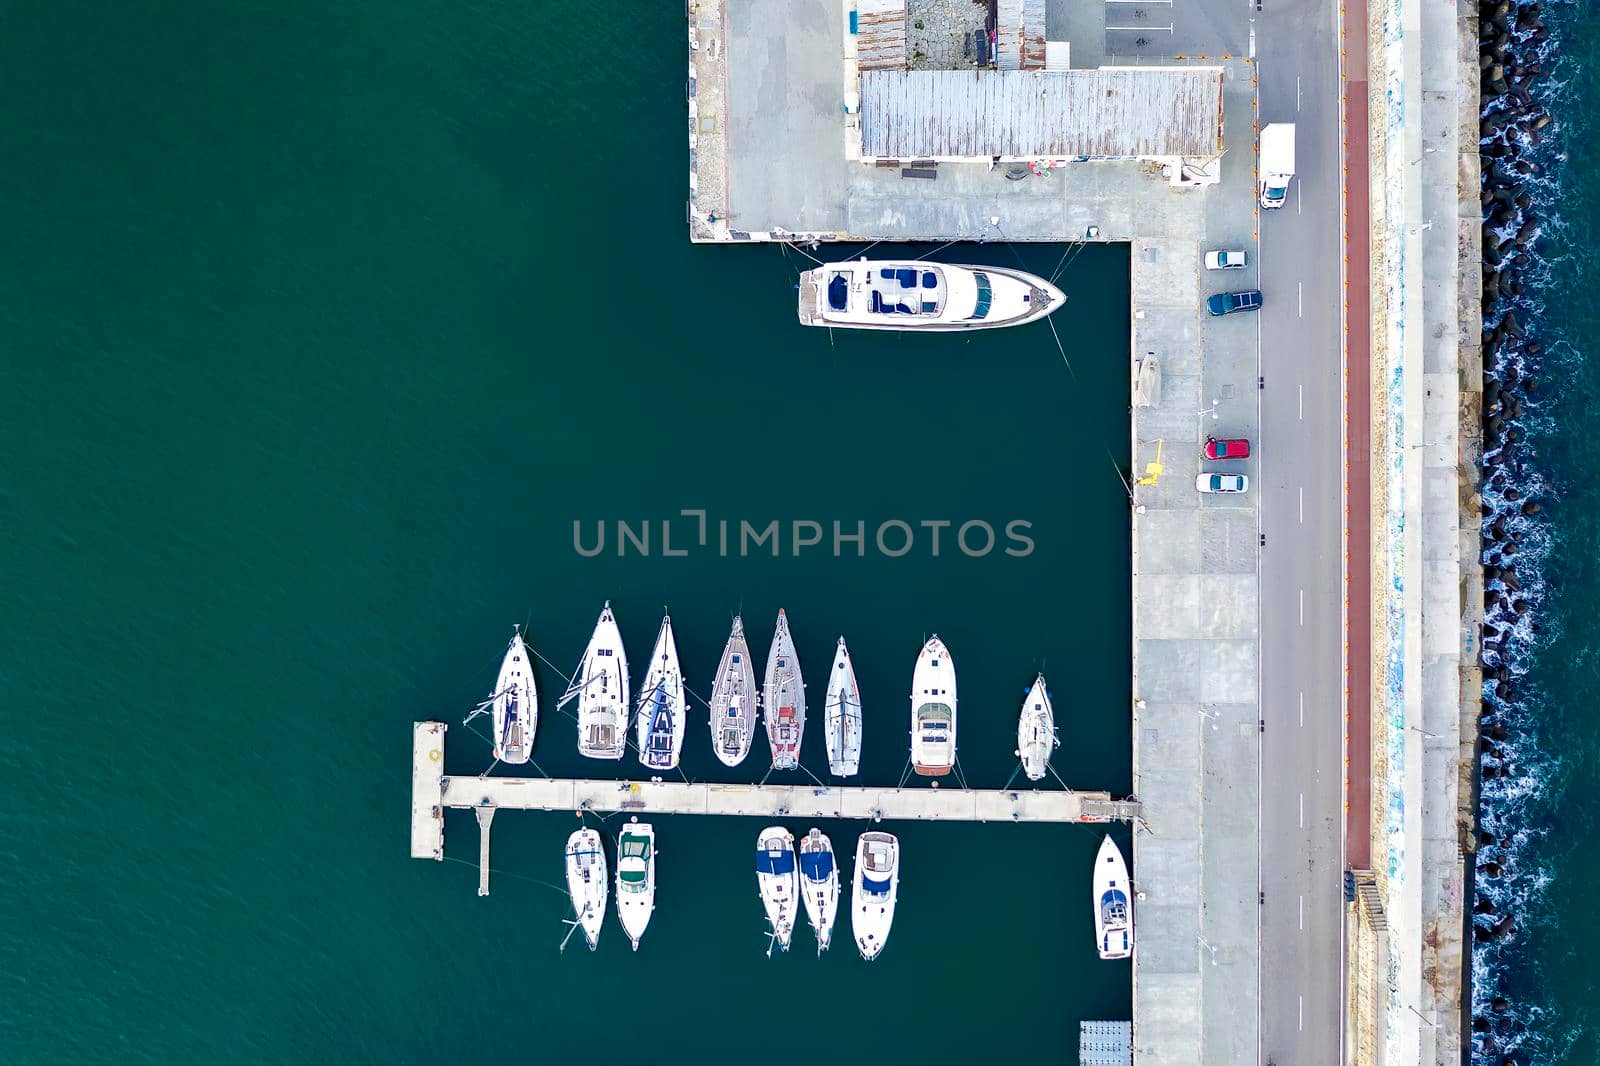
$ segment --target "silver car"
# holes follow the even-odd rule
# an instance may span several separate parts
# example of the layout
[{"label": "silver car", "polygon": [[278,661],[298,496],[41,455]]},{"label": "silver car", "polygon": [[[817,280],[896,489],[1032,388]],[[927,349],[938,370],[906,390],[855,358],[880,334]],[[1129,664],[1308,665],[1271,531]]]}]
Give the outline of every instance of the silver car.
[{"label": "silver car", "polygon": [[1204,493],[1242,493],[1248,490],[1248,477],[1242,474],[1212,473],[1197,474],[1196,489]]},{"label": "silver car", "polygon": [[1205,253],[1204,260],[1205,268],[1209,270],[1219,270],[1242,269],[1248,265],[1247,253],[1242,250],[1213,250]]}]

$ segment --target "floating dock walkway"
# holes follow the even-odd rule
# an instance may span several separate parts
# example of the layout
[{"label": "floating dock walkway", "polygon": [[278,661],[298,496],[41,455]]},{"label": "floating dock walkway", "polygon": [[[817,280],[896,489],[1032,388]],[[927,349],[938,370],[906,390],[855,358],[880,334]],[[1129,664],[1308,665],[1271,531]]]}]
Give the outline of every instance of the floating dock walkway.
[{"label": "floating dock walkway", "polygon": [[1104,791],[1005,789],[822,787],[815,784],[771,785],[466,776],[444,775],[444,722],[416,722],[413,734],[411,856],[443,860],[444,809],[474,809],[480,826],[480,894],[487,894],[489,825],[494,811],[502,808],[575,812],[659,814],[701,814],[803,819],[926,820],[1069,823],[1137,819],[1138,802],[1114,799]]}]

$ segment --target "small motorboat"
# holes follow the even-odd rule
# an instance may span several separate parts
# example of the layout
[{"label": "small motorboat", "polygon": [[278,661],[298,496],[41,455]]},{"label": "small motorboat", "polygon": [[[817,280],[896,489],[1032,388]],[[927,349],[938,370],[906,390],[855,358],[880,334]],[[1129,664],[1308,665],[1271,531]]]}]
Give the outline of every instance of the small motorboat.
[{"label": "small motorboat", "polygon": [[710,726],[715,754],[723,764],[731,767],[740,764],[748,754],[754,737],[758,691],[741,617],[735,617],[714,681],[710,703]]},{"label": "small motorboat", "polygon": [[785,952],[789,949],[793,933],[798,887],[796,856],[793,834],[781,826],[765,828],[759,835],[756,856],[756,867],[759,891],[774,940]]},{"label": "small motorboat", "polygon": [[800,876],[801,894],[810,924],[816,936],[818,953],[825,951],[829,946],[839,900],[840,890],[838,871],[830,839],[817,828],[812,828],[802,840],[800,847]]},{"label": "small motorboat", "polygon": [[875,959],[884,947],[892,925],[897,896],[899,845],[896,837],[885,832],[871,831],[860,835],[857,848],[851,905],[852,931],[862,958],[868,960]]},{"label": "small motorboat", "polygon": [[600,834],[592,828],[583,828],[571,834],[566,847],[566,871],[569,894],[578,924],[582,929],[590,949],[594,950],[597,946],[608,898],[607,864]]},{"label": "small motorboat", "polygon": [[637,739],[640,763],[653,770],[670,770],[678,767],[685,731],[685,688],[679,665],[678,655],[669,617],[664,617],[639,696]]},{"label": "small motorboat", "polygon": [[1097,948],[1100,959],[1120,959],[1129,957],[1133,949],[1133,921],[1128,874],[1123,855],[1108,834],[1103,840],[1096,858],[1093,879],[1094,912]]},{"label": "small motorboat", "polygon": [[1040,674],[1024,699],[1018,724],[1018,753],[1027,778],[1032,781],[1044,779],[1052,752],[1059,742],[1055,732],[1052,705],[1044,677]]},{"label": "small motorboat", "polygon": [[616,881],[618,916],[625,931],[630,938],[633,950],[637,950],[654,909],[655,875],[656,859],[653,827],[647,823],[632,822],[624,827],[619,839]]},{"label": "small motorboat", "polygon": [[830,771],[834,776],[847,777],[857,774],[861,750],[862,722],[861,698],[856,678],[844,638],[840,636],[830,674],[826,696],[825,735]]},{"label": "small motorboat", "polygon": [[950,772],[956,761],[957,711],[956,676],[952,659],[938,636],[934,635],[923,646],[915,666],[911,698],[911,750],[913,766],[917,774],[927,776],[944,776]]},{"label": "small motorboat", "polygon": [[1018,325],[1043,318],[1064,304],[1064,293],[1045,279],[1019,270],[990,266],[970,266],[912,261],[874,261],[863,258],[854,261],[826,263],[800,274],[797,314],[802,325],[916,332],[964,331]]},{"label": "small motorboat", "polygon": [[630,710],[628,665],[621,635],[608,601],[603,608],[582,660],[562,701],[577,699],[578,747],[581,754],[594,759],[620,759],[625,753]]},{"label": "small motorboat", "polygon": [[506,650],[491,699],[493,705],[494,755],[497,760],[510,764],[525,764],[530,757],[537,726],[537,691],[529,653],[518,628]]},{"label": "small motorboat", "polygon": [[805,723],[805,693],[798,660],[784,611],[780,609],[766,669],[763,702],[763,713],[772,756],[772,768],[777,770],[797,768]]}]

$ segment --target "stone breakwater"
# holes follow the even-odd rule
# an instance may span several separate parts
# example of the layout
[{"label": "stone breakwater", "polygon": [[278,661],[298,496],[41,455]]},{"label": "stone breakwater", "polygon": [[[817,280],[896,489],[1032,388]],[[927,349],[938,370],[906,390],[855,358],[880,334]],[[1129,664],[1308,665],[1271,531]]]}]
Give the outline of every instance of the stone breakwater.
[{"label": "stone breakwater", "polygon": [[1549,500],[1527,433],[1546,393],[1538,376],[1545,348],[1536,337],[1540,314],[1538,295],[1547,269],[1536,248],[1554,202],[1552,167],[1560,161],[1550,142],[1558,129],[1548,108],[1555,43],[1540,0],[1519,4],[1498,0],[1480,4],[1479,62],[1481,74],[1480,153],[1482,168],[1483,369],[1482,550],[1485,584],[1481,652],[1485,683],[1477,738],[1479,802],[1472,911],[1473,971],[1471,1026],[1475,1062],[1497,1066],[1524,1066],[1542,1051],[1535,1005],[1519,1004],[1504,985],[1503,955],[1516,949],[1519,927],[1542,888],[1542,873],[1521,862],[1533,831],[1524,812],[1545,781],[1530,732],[1534,727],[1526,678],[1527,663],[1540,639],[1539,607],[1545,599],[1542,560],[1548,535],[1542,512]]}]

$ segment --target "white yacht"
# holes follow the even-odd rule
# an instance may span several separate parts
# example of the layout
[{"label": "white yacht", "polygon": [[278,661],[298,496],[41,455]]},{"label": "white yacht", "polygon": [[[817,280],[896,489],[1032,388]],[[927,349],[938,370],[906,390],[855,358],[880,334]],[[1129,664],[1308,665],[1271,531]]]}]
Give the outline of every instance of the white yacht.
[{"label": "white yacht", "polygon": [[801,841],[799,854],[801,894],[810,924],[815,934],[819,954],[828,949],[839,900],[840,890],[838,871],[830,839],[817,828],[812,828]]},{"label": "white yacht", "polygon": [[653,770],[669,770],[678,767],[685,731],[685,690],[669,616],[664,618],[640,692],[638,701],[637,740],[640,763]]},{"label": "white yacht", "polygon": [[732,767],[741,763],[751,748],[755,728],[758,691],[742,623],[742,617],[735,617],[714,681],[710,703],[710,726],[715,754],[726,765]]},{"label": "white yacht", "polygon": [[840,636],[829,678],[826,699],[825,734],[830,773],[836,776],[847,777],[857,774],[861,750],[862,716],[859,688],[844,638]]},{"label": "white yacht", "polygon": [[891,930],[897,896],[899,845],[896,836],[874,830],[860,835],[857,846],[851,905],[852,931],[862,958],[872,961],[881,951]]},{"label": "white yacht", "polygon": [[583,756],[596,759],[620,759],[625,753],[630,706],[628,665],[620,631],[607,600],[578,669],[562,702],[573,698],[577,699],[578,749]]},{"label": "white yacht", "polygon": [[763,702],[763,714],[772,757],[772,769],[791,769],[798,766],[805,721],[805,693],[798,660],[784,611],[780,609],[766,669]]},{"label": "white yacht", "polygon": [[801,274],[797,312],[803,325],[877,330],[958,331],[1018,325],[1045,317],[1064,304],[1064,294],[1049,281],[1018,270],[989,266],[967,266],[910,261],[874,261],[863,258],[855,261],[828,263]]},{"label": "white yacht", "polygon": [[923,646],[915,666],[911,698],[911,755],[916,774],[927,776],[943,776],[950,772],[956,760],[957,714],[956,674],[950,654],[935,634]]},{"label": "white yacht", "polygon": [[601,837],[595,829],[585,828],[572,833],[566,845],[566,866],[567,884],[577,923],[581,926],[590,949],[594,950],[597,946],[608,898],[607,864]]},{"label": "white yacht", "polygon": [[769,924],[777,944],[785,951],[789,949],[793,933],[799,885],[793,833],[780,826],[765,828],[759,835],[756,856],[756,868],[759,891]]},{"label": "white yacht", "polygon": [[1101,959],[1118,959],[1130,957],[1133,949],[1133,919],[1130,886],[1123,855],[1108,834],[1100,846],[1095,863],[1093,882],[1094,913],[1097,949]]},{"label": "white yacht", "polygon": [[647,823],[634,822],[624,826],[619,838],[616,881],[618,916],[635,952],[647,927],[654,909],[655,875],[655,841],[653,827]]},{"label": "white yacht", "polygon": [[1044,778],[1052,752],[1059,743],[1055,731],[1052,705],[1044,677],[1040,673],[1026,696],[1019,716],[1018,733],[1018,751],[1026,777],[1033,782]]},{"label": "white yacht", "polygon": [[491,699],[493,705],[494,755],[497,760],[510,764],[525,764],[530,757],[537,726],[537,691],[528,650],[521,636],[519,627],[507,648]]}]

